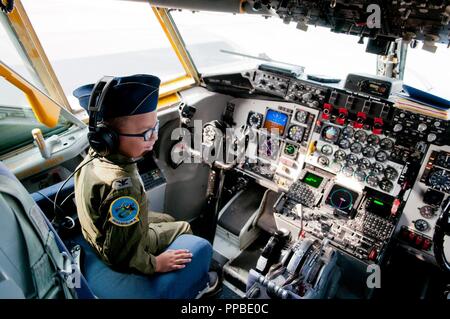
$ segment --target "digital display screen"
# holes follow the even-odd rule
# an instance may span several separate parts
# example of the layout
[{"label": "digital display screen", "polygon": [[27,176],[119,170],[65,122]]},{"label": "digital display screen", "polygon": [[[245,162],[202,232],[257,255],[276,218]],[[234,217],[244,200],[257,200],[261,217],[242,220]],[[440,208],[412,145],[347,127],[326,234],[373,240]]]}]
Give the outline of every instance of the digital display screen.
[{"label": "digital display screen", "polygon": [[386,200],[375,197],[369,197],[367,200],[366,206],[366,210],[371,213],[375,214],[381,217],[389,217],[392,207],[392,203],[390,203]]},{"label": "digital display screen", "polygon": [[359,197],[359,194],[356,192],[337,184],[335,184],[332,188],[325,202],[327,204],[331,206],[335,209],[335,213],[336,213],[345,217],[352,217],[353,208],[355,203]]},{"label": "digital display screen", "polygon": [[312,187],[317,188],[319,187],[323,179],[323,177],[318,176],[310,172],[307,172],[304,177],[302,181],[303,182]]},{"label": "digital display screen", "polygon": [[264,124],[264,128],[268,129],[270,133],[271,132],[275,134],[278,130],[279,135],[283,134],[288,121],[288,115],[271,109],[270,108],[267,112],[266,117]]}]

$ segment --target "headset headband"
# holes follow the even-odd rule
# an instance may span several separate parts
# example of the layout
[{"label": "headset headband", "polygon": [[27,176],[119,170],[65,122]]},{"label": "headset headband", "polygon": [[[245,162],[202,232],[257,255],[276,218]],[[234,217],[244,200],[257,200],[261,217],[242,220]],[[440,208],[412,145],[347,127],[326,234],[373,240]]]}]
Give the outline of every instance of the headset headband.
[{"label": "headset headband", "polygon": [[105,76],[97,82],[94,87],[91,94],[88,105],[89,115],[89,132],[97,132],[97,124],[103,121],[104,117],[104,110],[103,101],[110,87],[117,82],[116,78],[112,76]]}]

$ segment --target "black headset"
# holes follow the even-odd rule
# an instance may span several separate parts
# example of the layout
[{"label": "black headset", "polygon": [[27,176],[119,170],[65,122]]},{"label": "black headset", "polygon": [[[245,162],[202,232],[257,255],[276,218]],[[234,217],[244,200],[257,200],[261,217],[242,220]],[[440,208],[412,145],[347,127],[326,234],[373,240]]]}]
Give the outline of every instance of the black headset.
[{"label": "black headset", "polygon": [[109,89],[118,82],[116,78],[111,76],[105,76],[97,82],[94,87],[91,94],[88,105],[89,115],[89,126],[88,139],[91,147],[95,152],[101,156],[106,156],[115,152],[118,147],[118,134],[104,123],[104,114],[105,106],[103,105],[103,101]]}]

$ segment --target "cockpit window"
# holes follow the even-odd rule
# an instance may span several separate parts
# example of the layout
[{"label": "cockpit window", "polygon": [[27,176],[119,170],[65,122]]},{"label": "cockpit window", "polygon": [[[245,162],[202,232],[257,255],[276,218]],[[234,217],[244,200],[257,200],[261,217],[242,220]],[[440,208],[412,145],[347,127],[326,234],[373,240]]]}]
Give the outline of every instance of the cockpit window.
[{"label": "cockpit window", "polygon": [[23,4],[34,28],[62,86],[72,108],[80,108],[78,101],[72,94],[73,90],[82,85],[95,82],[104,75],[121,76],[144,73],[158,75],[163,82],[175,79],[186,74],[154,14],[150,5],[145,1],[89,0],[24,0]]},{"label": "cockpit window", "polygon": [[201,12],[192,12],[185,10],[170,12],[200,73],[207,74],[212,74],[251,67],[261,63],[261,61],[230,54],[222,51],[232,51],[246,55],[259,56],[305,67],[305,72],[309,74],[317,74],[343,78],[350,72],[360,72],[372,74],[376,74],[376,55],[365,52],[366,45],[357,43],[359,39],[358,37],[334,33],[325,28],[310,26],[307,32],[296,29],[296,24],[284,24],[282,20],[277,18],[268,18],[268,21],[264,21],[264,17],[251,15],[236,15],[223,13]]},{"label": "cockpit window", "polygon": [[[7,65],[36,87],[47,93],[43,85],[34,69],[24,53],[22,48],[13,31],[6,16],[6,14],[0,11],[0,60]],[[27,107],[28,105],[23,95],[14,97],[4,94],[0,94],[0,105],[9,105],[18,103],[22,106]],[[0,92],[5,92],[4,83],[7,81],[0,81]]]},{"label": "cockpit window", "polygon": [[[57,127],[50,129],[38,122],[32,110],[30,105],[23,92],[2,77],[0,77],[0,134],[1,138],[0,149],[0,156],[30,144],[33,140],[31,132],[34,128],[40,128],[45,137],[64,131],[69,125],[61,115]],[[15,37],[6,17],[4,13],[0,11],[0,57],[3,63],[4,63],[36,87],[46,93],[44,86],[40,80],[31,64],[24,53],[20,44]]]},{"label": "cockpit window", "polygon": [[420,49],[421,43],[414,49],[408,47],[404,79],[404,83],[430,93],[450,100],[450,92],[448,88],[448,76],[450,73],[450,51],[445,44],[436,44],[437,48],[436,52],[433,53]]}]

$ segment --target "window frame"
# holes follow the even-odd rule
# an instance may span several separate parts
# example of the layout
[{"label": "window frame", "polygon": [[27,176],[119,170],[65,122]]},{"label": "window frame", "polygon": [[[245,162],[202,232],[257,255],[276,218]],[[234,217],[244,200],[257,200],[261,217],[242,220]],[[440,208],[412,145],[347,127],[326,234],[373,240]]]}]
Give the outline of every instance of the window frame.
[{"label": "window frame", "polygon": [[[53,69],[52,64],[48,58],[22,3],[21,0],[16,0],[13,11],[7,15],[10,25],[23,49],[23,51],[49,95],[53,99],[73,114],[74,112],[70,105],[57,76]],[[197,85],[200,83],[200,77],[192,59],[185,47],[182,39],[169,13],[169,9],[150,6],[166,36],[170,43],[173,50],[185,72],[182,76],[166,81],[162,82],[160,86],[158,108],[160,108],[172,105],[180,101],[178,94],[179,92]],[[87,118],[81,118],[86,122]]]}]

